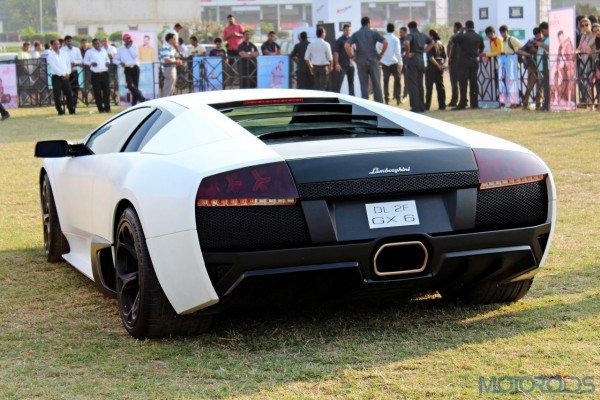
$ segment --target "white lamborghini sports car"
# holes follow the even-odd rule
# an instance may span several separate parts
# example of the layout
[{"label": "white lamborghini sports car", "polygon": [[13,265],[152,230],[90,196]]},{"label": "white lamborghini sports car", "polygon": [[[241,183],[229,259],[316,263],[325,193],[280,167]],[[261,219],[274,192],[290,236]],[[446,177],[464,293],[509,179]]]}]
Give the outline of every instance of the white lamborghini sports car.
[{"label": "white lamborghini sports car", "polygon": [[44,158],[39,176],[45,252],[50,263],[64,260],[93,280],[104,294],[116,297],[124,328],[134,337],[156,337],[199,333],[209,328],[212,316],[227,307],[347,298],[393,297],[438,290],[444,297],[468,303],[510,302],[524,297],[547,254],[555,220],[556,193],[550,170],[540,158],[519,145],[431,118],[362,99],[328,92],[289,90],[232,90],[175,96],[146,102],[119,113],[79,142],[47,141],[36,143],[35,156]]}]

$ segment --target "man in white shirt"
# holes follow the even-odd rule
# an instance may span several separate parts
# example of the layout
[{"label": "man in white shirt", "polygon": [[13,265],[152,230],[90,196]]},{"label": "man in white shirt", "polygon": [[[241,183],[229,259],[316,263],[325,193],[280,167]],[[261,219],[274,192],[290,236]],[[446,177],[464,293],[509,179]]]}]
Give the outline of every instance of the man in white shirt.
[{"label": "man in white shirt", "polygon": [[163,47],[167,41],[168,43],[168,40],[166,40],[166,35],[170,33],[174,34],[175,42],[178,46],[179,40],[179,33],[183,28],[183,27],[180,23],[176,23],[172,29],[168,29],[163,36]]},{"label": "man in white shirt", "polygon": [[90,67],[91,73],[91,82],[96,105],[100,113],[110,113],[110,100],[109,83],[108,66],[111,64],[109,58],[106,52],[100,45],[100,41],[95,37],[92,41],[92,49],[87,50],[84,57],[83,62],[86,66]]},{"label": "man in white shirt", "polygon": [[383,72],[383,87],[385,104],[389,104],[389,85],[390,75],[394,77],[393,96],[398,106],[400,103],[400,96],[401,90],[400,77],[400,73],[403,67],[403,63],[401,54],[401,50],[399,38],[394,35],[395,28],[394,24],[390,23],[387,26],[387,32],[385,39],[387,40],[388,46],[380,61]]},{"label": "man in white shirt", "polygon": [[30,76],[33,71],[33,65],[31,61],[30,42],[25,41],[22,46],[21,51],[17,54],[17,59],[21,61],[16,64],[17,71],[17,75],[18,81],[20,86],[30,86],[32,81]]},{"label": "man in white shirt", "polygon": [[21,51],[17,54],[17,59],[22,60],[28,60],[32,58],[31,56],[30,49],[30,43],[31,42],[25,41],[22,46],[22,47]]},{"label": "man in white shirt", "polygon": [[326,91],[327,87],[327,83],[328,73],[332,71],[333,67],[333,58],[330,44],[324,40],[326,34],[323,28],[319,27],[316,31],[317,39],[311,42],[307,47],[305,55],[305,60],[312,75],[313,75],[315,83],[314,88],[318,90]]},{"label": "man in white shirt", "polygon": [[191,36],[190,38],[191,48],[189,52],[189,57],[202,56],[207,56],[207,51],[205,47],[201,44],[199,42],[196,36]]},{"label": "man in white shirt", "polygon": [[73,97],[73,107],[75,110],[77,103],[79,87],[79,74],[78,67],[81,67],[83,65],[83,61],[81,55],[80,49],[73,46],[73,40],[71,36],[67,35],[64,39],[64,46],[60,49],[61,53],[66,54],[70,61],[71,69],[70,78],[70,84],[72,89]]},{"label": "man in white shirt", "polygon": [[183,63],[178,52],[174,34],[168,33],[165,38],[166,40],[161,48],[159,57],[162,65],[162,70],[164,78],[163,85],[161,92],[161,96],[164,97],[171,96],[177,80],[177,66],[183,65]]},{"label": "man in white shirt", "polygon": [[33,44],[34,47],[31,53],[32,60],[33,59],[39,59],[44,49],[41,42],[37,40],[36,39]]},{"label": "man in white shirt", "polygon": [[64,115],[65,111],[62,105],[62,95],[66,96],[66,106],[70,114],[75,114],[75,110],[71,85],[69,80],[71,72],[71,63],[68,55],[60,50],[60,42],[56,39],[51,40],[51,49],[48,54],[47,59],[47,63],[51,77],[55,107],[58,112],[58,115]]},{"label": "man in white shirt", "polygon": [[105,37],[101,39],[101,46],[106,52],[108,56],[112,63],[112,59],[117,55],[117,50],[114,46],[110,44],[108,39],[109,38]]},{"label": "man in white shirt", "polygon": [[131,35],[127,33],[123,35],[123,46],[119,48],[113,61],[115,64],[119,64],[124,67],[124,73],[128,89],[130,92],[132,97],[131,102],[132,106],[140,102],[146,101],[146,100],[139,89],[139,79],[140,75],[139,60],[139,55],[137,46],[132,41]]}]

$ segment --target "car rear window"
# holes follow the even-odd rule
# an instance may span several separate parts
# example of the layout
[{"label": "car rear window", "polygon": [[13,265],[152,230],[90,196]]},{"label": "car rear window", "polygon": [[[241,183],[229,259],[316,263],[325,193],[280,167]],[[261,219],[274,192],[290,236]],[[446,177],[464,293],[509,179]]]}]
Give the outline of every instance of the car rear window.
[{"label": "car rear window", "polygon": [[345,136],[388,134],[403,135],[402,127],[376,113],[363,107],[333,98],[320,99],[316,98],[304,99],[270,99],[217,104],[212,106],[217,109],[256,136],[264,140],[271,140],[293,138],[302,138],[320,136]]}]

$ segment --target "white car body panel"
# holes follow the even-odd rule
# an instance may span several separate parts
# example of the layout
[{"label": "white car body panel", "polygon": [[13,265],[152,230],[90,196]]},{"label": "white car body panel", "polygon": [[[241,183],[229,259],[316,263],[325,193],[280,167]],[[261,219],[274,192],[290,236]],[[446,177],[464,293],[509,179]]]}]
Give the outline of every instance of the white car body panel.
[{"label": "white car body panel", "polygon": [[166,296],[177,313],[190,313],[217,303],[219,299],[213,287],[204,264],[202,254],[198,242],[198,235],[196,229],[176,233],[147,239],[147,246],[159,281]]},{"label": "white car body panel", "polygon": [[[115,212],[120,201],[126,200],[132,204],[140,219],[156,274],[167,297],[177,313],[190,313],[218,302],[218,297],[208,276],[197,236],[195,214],[196,193],[202,178],[222,172],[254,165],[283,161],[282,156],[232,120],[207,104],[267,98],[334,97],[372,110],[422,137],[445,142],[450,145],[469,146],[475,148],[493,148],[532,153],[523,147],[508,141],[421,115],[354,97],[318,91],[257,89],[253,90],[208,92],[160,99],[144,103],[144,106],[160,105],[176,109],[175,103],[187,108],[158,132],[138,153],[117,153],[70,158],[45,159],[43,165],[49,176],[53,189],[62,229],[72,250],[63,258],[93,280],[90,252],[93,237],[98,236],[114,244]],[[549,219],[553,222],[550,241],[553,237],[556,214],[556,190],[550,174],[549,179]],[[544,262],[550,246],[548,245],[542,261]],[[328,154],[327,149],[321,149],[321,155]],[[306,157],[315,157],[315,153],[306,153]],[[372,152],[383,151],[373,147]]]}]

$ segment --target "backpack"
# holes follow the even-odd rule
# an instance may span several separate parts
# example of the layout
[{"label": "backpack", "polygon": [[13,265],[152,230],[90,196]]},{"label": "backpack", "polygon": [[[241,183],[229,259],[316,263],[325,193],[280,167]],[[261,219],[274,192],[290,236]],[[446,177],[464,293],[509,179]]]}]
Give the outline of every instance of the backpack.
[{"label": "backpack", "polygon": [[517,55],[517,57],[519,64],[524,64],[525,62],[522,55],[518,54],[518,50],[515,50],[514,45],[513,47],[512,40],[510,40],[514,37],[510,36],[509,35],[508,41],[508,45],[515,55]]}]

